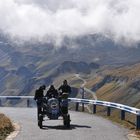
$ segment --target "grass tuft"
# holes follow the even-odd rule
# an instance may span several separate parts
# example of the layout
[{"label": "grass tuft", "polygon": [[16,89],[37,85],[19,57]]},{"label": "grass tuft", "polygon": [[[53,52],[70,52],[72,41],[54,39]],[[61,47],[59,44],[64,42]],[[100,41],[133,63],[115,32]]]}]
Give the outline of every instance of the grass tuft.
[{"label": "grass tuft", "polygon": [[6,137],[13,131],[14,131],[14,128],[9,118],[4,115],[5,114],[0,114],[0,140],[5,140]]}]

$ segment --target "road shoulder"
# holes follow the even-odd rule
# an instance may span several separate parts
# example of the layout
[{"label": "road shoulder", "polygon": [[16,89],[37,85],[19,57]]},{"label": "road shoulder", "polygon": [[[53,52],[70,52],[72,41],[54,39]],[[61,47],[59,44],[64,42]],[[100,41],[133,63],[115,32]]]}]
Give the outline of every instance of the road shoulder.
[{"label": "road shoulder", "polygon": [[6,139],[7,140],[12,140],[19,134],[20,130],[20,125],[16,123],[13,123],[14,131],[10,133]]}]

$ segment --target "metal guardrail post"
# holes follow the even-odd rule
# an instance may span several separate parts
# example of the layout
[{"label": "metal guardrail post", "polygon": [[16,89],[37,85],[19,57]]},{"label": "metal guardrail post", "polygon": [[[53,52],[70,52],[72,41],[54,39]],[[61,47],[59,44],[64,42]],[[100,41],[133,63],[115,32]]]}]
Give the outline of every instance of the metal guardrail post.
[{"label": "metal guardrail post", "polygon": [[[83,87],[81,87],[80,90],[81,96],[82,94],[82,99],[86,98],[85,97],[85,91]],[[82,103],[82,110],[84,113],[84,103]]]},{"label": "metal guardrail post", "polygon": [[111,112],[111,107],[107,107],[107,116],[110,116]]},{"label": "metal guardrail post", "polygon": [[27,107],[30,107],[30,99],[27,99]]},{"label": "metal guardrail post", "polygon": [[96,114],[96,106],[97,105],[93,104],[93,114]]},{"label": "metal guardrail post", "polygon": [[84,103],[82,103],[82,111],[83,113],[85,109],[84,108]]},{"label": "metal guardrail post", "polygon": [[[73,102],[77,105],[76,106],[75,110],[78,111],[79,107],[79,104],[92,104],[93,106],[93,114],[97,113],[96,112],[96,106],[99,105],[106,106],[107,108],[107,114],[109,117],[111,113],[111,109],[114,108],[122,110],[121,111],[121,115],[120,113],[121,120],[125,120],[125,112],[128,112],[136,115],[136,129],[139,130],[140,130],[140,109],[128,106],[126,106],[122,104],[115,103],[103,101],[97,100],[84,100],[77,98],[69,98],[69,101]],[[27,101],[27,107],[30,107],[30,100],[33,99],[33,96],[0,96],[0,106],[3,106],[3,102],[2,102],[3,100],[1,99],[11,100],[26,99]]]},{"label": "metal guardrail post", "polygon": [[136,118],[136,129],[139,130],[140,130],[140,115],[137,115]]},{"label": "metal guardrail post", "polygon": [[121,110],[121,120],[125,120],[125,111],[123,110]]},{"label": "metal guardrail post", "polygon": [[2,102],[0,98],[0,106],[2,106]]},{"label": "metal guardrail post", "polygon": [[79,103],[76,103],[76,111],[78,111],[79,105]]}]

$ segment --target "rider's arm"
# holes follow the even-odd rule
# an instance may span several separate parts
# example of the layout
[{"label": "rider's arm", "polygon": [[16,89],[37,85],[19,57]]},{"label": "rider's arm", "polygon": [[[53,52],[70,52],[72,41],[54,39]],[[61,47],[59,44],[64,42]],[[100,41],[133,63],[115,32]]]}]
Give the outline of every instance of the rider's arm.
[{"label": "rider's arm", "polygon": [[48,90],[45,96],[46,97],[48,97],[49,93]]},{"label": "rider's arm", "polygon": [[71,94],[71,87],[69,85],[69,94]]},{"label": "rider's arm", "polygon": [[60,92],[62,90],[63,86],[61,85],[58,89]]},{"label": "rider's arm", "polygon": [[35,92],[34,100],[38,99],[37,98],[37,89]]}]

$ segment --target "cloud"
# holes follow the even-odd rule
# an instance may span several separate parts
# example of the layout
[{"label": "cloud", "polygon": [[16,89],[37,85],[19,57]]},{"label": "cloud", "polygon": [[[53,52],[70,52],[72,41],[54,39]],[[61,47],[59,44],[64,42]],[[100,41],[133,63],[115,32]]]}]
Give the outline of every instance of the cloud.
[{"label": "cloud", "polygon": [[140,17],[139,19],[140,11],[140,1],[138,0],[94,0],[50,0],[0,0],[0,30],[6,34],[10,34],[11,38],[16,38],[27,41],[34,39],[42,41],[48,41],[52,39],[61,40],[65,36],[74,37],[91,34],[101,34],[106,36],[110,38],[116,42],[129,43],[138,43],[140,40]]}]

